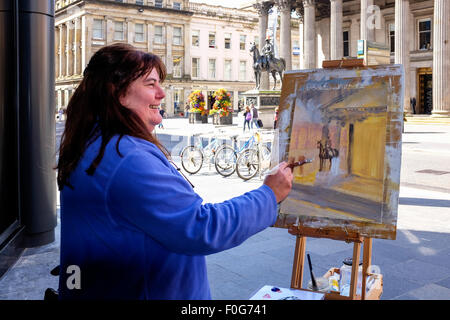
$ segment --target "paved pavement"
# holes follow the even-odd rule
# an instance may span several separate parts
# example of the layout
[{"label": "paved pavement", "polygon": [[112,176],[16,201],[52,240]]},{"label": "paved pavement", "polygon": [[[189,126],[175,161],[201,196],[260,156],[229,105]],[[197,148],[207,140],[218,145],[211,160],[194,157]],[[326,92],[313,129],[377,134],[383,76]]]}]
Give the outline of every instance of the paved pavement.
[{"label": "paved pavement", "polygon": [[[383,299],[441,299],[450,300],[450,173],[444,173],[450,171],[450,125],[445,123],[435,124],[406,122],[403,138],[402,172],[396,240],[373,240],[372,264],[379,266],[384,279]],[[295,240],[285,229],[268,228],[237,247],[223,252],[207,256],[208,272],[213,299],[247,299],[263,285],[290,286]],[[0,281],[0,299],[42,299],[46,287],[57,287],[57,278],[50,275],[50,270],[59,263],[59,218],[56,233],[57,242],[37,248],[26,249],[25,253]],[[208,202],[220,202],[258,187],[263,183],[258,177],[244,182],[235,175],[225,178],[215,173],[214,166],[205,165],[198,174],[189,176],[197,192]],[[325,273],[329,268],[341,266],[343,258],[352,257],[352,245],[339,241],[308,238],[306,251],[310,254],[316,276]],[[164,119],[164,129],[158,129],[159,137],[175,155],[188,140],[190,135],[198,132],[212,131],[213,125],[189,125],[186,119]],[[230,134],[243,132],[239,116],[239,124],[223,128]],[[309,282],[309,275],[307,271],[304,275],[304,283]],[[425,170],[440,171],[439,175]],[[62,123],[57,128],[61,134]]]}]

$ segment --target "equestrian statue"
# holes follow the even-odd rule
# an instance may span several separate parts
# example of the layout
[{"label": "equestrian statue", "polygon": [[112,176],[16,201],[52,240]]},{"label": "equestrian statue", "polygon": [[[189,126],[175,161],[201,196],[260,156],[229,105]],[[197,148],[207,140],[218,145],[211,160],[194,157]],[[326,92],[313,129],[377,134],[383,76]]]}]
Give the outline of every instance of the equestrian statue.
[{"label": "equestrian statue", "polygon": [[251,47],[249,51],[253,53],[253,68],[255,76],[256,89],[260,89],[260,83],[261,75],[262,71],[267,71],[272,74],[274,81],[273,91],[276,87],[276,75],[278,72],[281,83],[284,69],[285,71],[286,65],[285,60],[282,58],[278,59],[274,57],[274,49],[270,39],[266,39],[266,43],[262,50],[263,55],[260,55],[258,48],[256,47],[256,43],[251,43]]}]

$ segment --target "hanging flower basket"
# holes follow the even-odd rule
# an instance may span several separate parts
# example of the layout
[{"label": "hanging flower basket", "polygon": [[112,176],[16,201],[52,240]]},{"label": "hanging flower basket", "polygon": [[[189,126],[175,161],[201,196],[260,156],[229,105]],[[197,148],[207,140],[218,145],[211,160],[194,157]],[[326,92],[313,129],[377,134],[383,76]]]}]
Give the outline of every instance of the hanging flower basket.
[{"label": "hanging flower basket", "polygon": [[207,120],[208,112],[205,108],[205,100],[204,96],[201,92],[200,90],[195,90],[197,91],[194,91],[189,95],[188,100],[190,106],[189,113],[189,122],[192,123],[207,123]]},{"label": "hanging flower basket", "polygon": [[212,108],[208,114],[213,115],[213,124],[232,124],[232,107],[230,95],[226,90],[222,88],[214,92],[213,96],[215,100]]}]

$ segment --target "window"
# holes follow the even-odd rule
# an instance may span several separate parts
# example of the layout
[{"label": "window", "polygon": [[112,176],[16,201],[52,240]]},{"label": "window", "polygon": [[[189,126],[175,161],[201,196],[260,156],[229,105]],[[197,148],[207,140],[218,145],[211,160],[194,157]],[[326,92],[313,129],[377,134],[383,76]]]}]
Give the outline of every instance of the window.
[{"label": "window", "polygon": [[135,41],[138,42],[143,42],[145,41],[144,32],[144,24],[135,23]]},{"label": "window", "polygon": [[232,60],[225,60],[224,67],[224,80],[231,80],[232,78]]},{"label": "window", "polygon": [[225,33],[224,36],[224,48],[227,49],[231,49],[231,33]]},{"label": "window", "polygon": [[209,48],[216,48],[215,39],[215,34],[214,32],[210,32],[209,35]]},{"label": "window", "polygon": [[143,0],[136,0],[136,4],[141,5],[143,5]]},{"label": "window", "polygon": [[245,61],[240,61],[239,70],[239,79],[240,81],[244,81],[246,80],[246,76],[247,62]]},{"label": "window", "polygon": [[173,9],[177,10],[181,10],[181,3],[179,2],[173,2]]},{"label": "window", "polygon": [[246,35],[240,35],[240,50],[245,50],[246,44]]},{"label": "window", "polygon": [[155,2],[154,6],[160,8],[164,7],[163,6],[163,0],[155,0]]},{"label": "window", "polygon": [[192,58],[192,75],[190,75],[194,78],[198,78],[200,75],[200,63],[199,58]]},{"label": "window", "polygon": [[192,30],[192,46],[194,46],[198,47],[199,45],[199,34],[200,34],[199,30]]},{"label": "window", "polygon": [[344,57],[348,57],[350,55],[349,52],[349,33],[348,31],[344,31],[343,34],[343,55]]},{"label": "window", "polygon": [[175,77],[180,78],[182,75],[182,57],[174,57],[173,60],[173,77]]},{"label": "window", "polygon": [[118,22],[116,21],[114,25],[114,40],[124,40],[124,23],[122,22]]},{"label": "window", "polygon": [[389,24],[389,36],[390,52],[393,53],[395,52],[395,24]]},{"label": "window", "polygon": [[104,27],[103,20],[98,19],[94,19],[93,22],[93,38],[96,39],[104,39]]},{"label": "window", "polygon": [[158,44],[162,44],[163,42],[163,27],[159,25],[158,27],[158,25],[154,27],[154,42]]},{"label": "window", "polygon": [[216,77],[216,60],[214,59],[209,59],[208,62],[208,77],[211,79],[215,79]]},{"label": "window", "polygon": [[424,50],[426,50],[431,48],[431,19],[422,19],[424,20],[419,20],[419,49]]},{"label": "window", "polygon": [[176,45],[182,45],[182,28],[180,27],[174,27],[173,30],[173,44]]}]

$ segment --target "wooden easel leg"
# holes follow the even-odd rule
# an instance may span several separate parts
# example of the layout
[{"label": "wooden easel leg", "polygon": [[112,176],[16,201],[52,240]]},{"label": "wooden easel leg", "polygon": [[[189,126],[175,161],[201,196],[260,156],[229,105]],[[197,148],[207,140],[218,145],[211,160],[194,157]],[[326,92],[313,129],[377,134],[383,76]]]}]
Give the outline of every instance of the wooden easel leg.
[{"label": "wooden easel leg", "polygon": [[352,262],[353,260],[352,269],[351,279],[350,286],[350,293],[349,295],[352,300],[355,300],[356,296],[357,283],[358,279],[358,274],[360,255],[360,251],[361,245],[358,241],[354,243]]},{"label": "wooden easel leg", "polygon": [[291,288],[297,289],[301,289],[303,280],[304,261],[306,245],[306,237],[301,236],[297,236],[294,256],[293,267],[291,282]]},{"label": "wooden easel leg", "polygon": [[368,269],[371,265],[372,245],[372,238],[364,238],[363,255],[363,275],[362,279],[363,283],[362,284],[362,288],[361,299],[365,301],[366,295],[366,284]]}]

